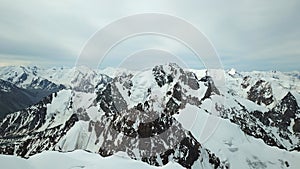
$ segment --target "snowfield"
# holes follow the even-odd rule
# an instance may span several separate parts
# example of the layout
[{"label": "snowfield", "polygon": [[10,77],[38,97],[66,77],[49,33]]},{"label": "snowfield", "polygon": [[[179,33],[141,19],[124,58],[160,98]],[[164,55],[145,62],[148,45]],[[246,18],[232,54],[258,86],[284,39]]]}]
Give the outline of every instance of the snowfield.
[{"label": "snowfield", "polygon": [[[20,97],[23,91],[46,91],[51,93],[37,103],[11,113],[0,119],[0,169],[116,169],[120,168],[141,169],[151,168],[172,169],[182,168],[201,169],[215,168],[222,169],[300,169],[300,72],[294,72],[286,73],[273,71],[265,72],[240,72],[234,69],[224,72],[226,86],[219,86],[205,70],[185,70],[174,64],[156,66],[152,69],[141,71],[130,71],[123,69],[108,68],[104,70],[92,70],[86,67],[70,68],[57,68],[45,69],[34,67],[10,67],[0,68],[0,97],[8,99],[7,94],[21,92],[15,98],[19,101],[26,100]],[[19,103],[14,101],[10,103]]]},{"label": "snowfield", "polygon": [[[14,156],[0,155],[0,160],[1,168],[6,169],[122,169],[126,168],[135,169],[154,169],[159,167],[151,166],[140,161],[132,160],[128,157],[128,158],[124,157],[124,154],[120,155],[117,154],[110,157],[104,158],[97,154],[91,153],[81,150],[74,150],[76,151],[64,153],[51,151],[46,151],[42,153],[34,155],[28,159],[23,159],[19,157]],[[184,169],[177,163],[171,163],[171,162],[164,166],[158,168],[165,169]]]},{"label": "snowfield", "polygon": [[[204,147],[206,147],[214,152],[221,160],[228,161],[230,165],[230,168],[236,169],[240,168],[243,169],[250,168],[277,169],[287,168],[292,169],[298,169],[300,166],[300,152],[289,152],[280,149],[276,147],[271,147],[266,145],[261,139],[257,139],[249,136],[243,133],[237,125],[233,124],[228,120],[223,119],[218,117],[217,116],[215,120],[211,121],[203,122],[211,116],[195,106],[188,105],[182,114],[187,113],[193,112],[197,112],[197,116],[191,115],[196,118],[191,130],[192,134],[201,142]],[[188,122],[183,118],[179,118],[182,116],[179,116],[178,121],[185,126],[189,126]],[[206,141],[201,141],[204,133],[211,133]],[[214,128],[208,127],[213,121]],[[215,129],[214,131],[210,131],[209,129]]]}]

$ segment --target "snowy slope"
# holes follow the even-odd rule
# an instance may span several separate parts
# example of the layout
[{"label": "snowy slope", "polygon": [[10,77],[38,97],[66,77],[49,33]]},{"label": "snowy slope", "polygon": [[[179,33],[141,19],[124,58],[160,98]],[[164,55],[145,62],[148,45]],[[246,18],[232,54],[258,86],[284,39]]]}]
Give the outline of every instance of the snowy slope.
[{"label": "snowy slope", "polygon": [[[200,101],[195,97],[199,91],[205,91],[206,86],[202,84],[203,90],[196,91],[200,87],[194,75],[184,71],[176,65],[167,65],[165,66],[158,66],[151,70],[138,73],[134,75],[126,73],[116,77],[108,84],[99,89],[96,93],[83,92],[79,90],[63,90],[57,93],[52,94],[46,102],[43,102],[39,105],[34,105],[23,111],[14,113],[8,116],[3,121],[0,125],[4,137],[0,138],[1,146],[0,151],[5,154],[14,154],[27,157],[46,150],[50,150],[71,151],[77,149],[84,149],[101,155],[105,157],[116,153],[120,151],[125,152],[130,158],[134,159],[141,160],[152,165],[161,166],[166,165],[169,161],[178,163],[183,166],[188,168],[192,166],[194,162],[201,158],[201,163],[211,168],[223,168],[224,166],[210,151],[206,149],[185,129],[171,116],[179,112],[179,110],[184,108],[184,104],[198,104]],[[173,91],[172,94],[167,94],[168,91]],[[186,91],[180,94],[181,89]],[[149,114],[152,118],[147,117]],[[182,106],[178,105],[182,102]]]},{"label": "snowy slope", "polygon": [[[70,89],[85,92],[93,93],[95,89],[104,85],[111,79],[107,76],[102,74],[95,70],[95,71],[83,66],[80,67],[68,68],[63,67],[59,68],[39,68],[35,66],[30,67],[18,66],[10,66],[6,67],[2,67],[0,70],[0,98],[5,99],[6,104],[1,105],[0,117],[9,113],[21,110],[36,103],[42,99],[50,94],[58,91],[64,89]],[[7,85],[10,83],[16,86],[15,88],[20,88],[20,90],[11,92],[10,91]],[[22,96],[19,98],[24,98],[24,92],[28,99],[20,99],[16,101],[15,97]],[[5,95],[10,95],[8,97]]]},{"label": "snowy slope", "polygon": [[[226,91],[219,90],[219,86],[215,86],[214,79],[207,75],[205,70],[183,70],[175,64],[157,65],[152,69],[140,71],[129,71],[121,69],[92,70],[85,67],[73,68],[31,69],[40,78],[48,79],[55,84],[60,83],[67,87],[50,95],[34,105],[6,116],[0,123],[0,153],[32,158],[19,161],[25,165],[37,163],[42,165],[45,161],[34,160],[37,156],[43,159],[52,158],[52,153],[64,159],[70,156],[76,159],[76,153],[93,158],[94,154],[78,151],[71,153],[43,152],[49,150],[66,152],[81,149],[94,153],[101,154],[96,157],[104,160],[107,165],[115,165],[109,159],[117,160],[115,154],[122,152],[122,156],[144,162],[154,166],[196,168],[280,168],[298,168],[299,164],[300,137],[299,80],[299,73],[263,72],[239,72],[232,69],[225,74],[226,84]],[[138,167],[150,166],[139,162],[128,160]],[[98,166],[88,164],[84,161],[77,165],[94,168]],[[6,77],[5,69],[1,69],[0,74],[8,80],[11,75]],[[214,111],[220,112],[218,116],[212,115]],[[19,83],[12,81],[22,86],[29,83]],[[104,72],[112,77],[104,76]]]},{"label": "snowy slope", "polygon": [[[300,166],[300,152],[289,152],[280,149],[276,147],[271,147],[265,144],[262,140],[251,137],[247,135],[242,131],[240,129],[238,125],[234,125],[228,120],[219,118],[215,124],[217,128],[210,136],[206,142],[203,142],[203,145],[211,150],[216,153],[217,156],[224,160],[229,162],[231,168],[238,168],[249,169],[254,168],[277,169],[288,168],[295,169]],[[203,119],[208,119],[209,115],[205,111],[201,110],[194,106],[188,106],[183,113],[197,112],[198,113],[195,124],[192,128],[191,131],[195,137],[199,140],[201,140],[201,134],[204,132],[208,132],[204,127],[209,124],[203,123]],[[179,122],[186,123],[179,118],[178,117]]]},{"label": "snowy slope", "polygon": [[63,67],[59,68],[54,67],[52,68],[39,68],[35,66],[31,67],[30,66],[26,67],[22,66],[11,66],[7,67],[0,68],[0,79],[8,81],[16,85],[21,88],[48,88],[53,86],[49,85],[45,86],[41,86],[40,82],[46,81],[54,85],[62,85],[68,89],[79,89],[84,90],[87,92],[93,92],[95,86],[99,83],[103,83],[110,80],[107,76],[102,74],[97,70],[93,70],[87,67],[82,66],[70,68]]},{"label": "snowy slope", "polygon": [[[258,138],[262,138],[268,145],[275,146],[283,149],[294,150],[299,150],[300,144],[300,139],[299,129],[300,123],[299,116],[300,118],[299,99],[300,85],[299,73],[284,73],[272,71],[273,72],[239,72],[231,70],[225,74],[227,92],[222,94],[225,95],[225,103],[216,103],[215,106],[220,114],[221,117],[228,119],[232,122],[239,125],[242,130],[247,134]],[[199,78],[203,75],[203,71],[193,70]],[[211,101],[218,99],[218,96],[212,96]]]},{"label": "snowy slope", "polygon": [[[104,158],[96,154],[89,153],[85,151],[81,150],[75,150],[77,151],[65,153],[46,151],[40,154],[35,155],[27,159],[23,159],[19,157],[13,156],[0,155],[1,168],[10,169],[54,169],[52,168],[59,169],[78,169],[82,168],[87,169],[94,169],[98,168],[105,169],[122,169],[126,168],[135,169],[154,169],[158,167],[148,165],[145,163],[139,161],[135,161],[131,160],[127,157],[115,155],[113,156]],[[165,166],[159,168],[164,169],[180,169],[184,168],[175,163],[170,163]]]}]

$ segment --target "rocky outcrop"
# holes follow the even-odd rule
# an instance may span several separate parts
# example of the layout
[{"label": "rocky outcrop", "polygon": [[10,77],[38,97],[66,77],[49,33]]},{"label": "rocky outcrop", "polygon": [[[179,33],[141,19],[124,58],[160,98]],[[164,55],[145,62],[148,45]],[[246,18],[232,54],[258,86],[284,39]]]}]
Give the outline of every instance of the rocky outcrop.
[{"label": "rocky outcrop", "polygon": [[248,99],[260,105],[262,104],[269,105],[274,101],[273,96],[272,89],[270,83],[263,80],[259,80],[252,86],[248,92]]},{"label": "rocky outcrop", "polygon": [[294,96],[290,93],[289,91],[283,99],[277,104],[273,108],[266,112],[258,111],[259,110],[252,111],[248,111],[244,106],[240,104],[240,108],[234,107],[236,108],[227,109],[222,106],[216,105],[216,109],[220,112],[223,118],[228,118],[232,122],[239,125],[242,130],[247,134],[263,140],[267,144],[271,146],[275,146],[282,149],[291,150],[298,150],[300,146],[300,135],[298,130],[299,122],[298,118],[300,115],[300,110],[296,100]]},{"label": "rocky outcrop", "polygon": [[[197,91],[201,86],[194,73],[184,71],[176,65],[171,64],[166,66],[158,66],[151,71],[153,78],[148,80],[155,80],[156,84],[151,86],[138,86],[133,80],[133,75],[129,74],[122,74],[94,88],[98,90],[93,102],[85,107],[77,107],[78,102],[76,94],[82,94],[74,89],[71,101],[65,106],[73,113],[69,115],[59,116],[65,118],[65,122],[55,126],[47,127],[53,121],[57,120],[61,121],[64,119],[58,119],[54,116],[47,116],[47,105],[52,104],[52,100],[57,95],[50,95],[38,104],[24,110],[20,113],[14,113],[8,116],[0,127],[3,137],[0,138],[0,153],[5,154],[12,154],[27,157],[45,150],[69,151],[78,148],[96,152],[105,157],[112,155],[120,151],[125,152],[130,158],[143,161],[151,165],[162,166],[166,164],[170,161],[174,161],[186,168],[191,168],[195,161],[208,164],[214,168],[225,168],[226,164],[210,151],[204,148],[194,137],[188,130],[184,129],[180,123],[172,116],[178,114],[188,104],[199,106],[201,102],[192,91]],[[138,88],[146,96],[138,102],[130,101]],[[98,119],[90,115],[86,109],[93,109],[98,108],[98,112],[92,112],[102,114]],[[158,95],[154,92],[162,87],[167,89]],[[67,145],[69,141],[74,142],[74,147]],[[212,81],[207,84],[212,88]],[[78,136],[84,132],[84,137]]]}]

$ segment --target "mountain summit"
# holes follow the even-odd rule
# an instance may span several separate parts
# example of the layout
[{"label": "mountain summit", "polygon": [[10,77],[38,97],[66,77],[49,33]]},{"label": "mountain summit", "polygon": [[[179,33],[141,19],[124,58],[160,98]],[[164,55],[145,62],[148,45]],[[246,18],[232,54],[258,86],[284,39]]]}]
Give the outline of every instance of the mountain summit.
[{"label": "mountain summit", "polygon": [[[20,93],[29,91],[30,87],[36,79],[44,79],[50,82],[43,85],[43,89],[52,89],[51,85],[59,87],[35,103],[7,115],[0,122],[0,153],[28,157],[47,150],[66,152],[80,149],[99,154],[104,157],[111,156],[121,151],[128,157],[135,160],[139,160],[154,166],[163,166],[170,162],[175,162],[186,168],[256,168],[283,168],[297,165],[299,155],[289,151],[299,151],[299,131],[300,121],[298,101],[299,95],[299,85],[285,87],[286,79],[293,81],[300,80],[285,73],[255,72],[230,72],[225,74],[226,82],[226,92],[219,90],[212,77],[205,75],[202,70],[185,70],[174,64],[156,65],[148,70],[132,72],[128,71],[118,72],[116,76],[110,77],[97,70],[86,69],[43,69],[35,68],[32,74],[27,72],[27,79],[34,79],[25,83],[18,80],[9,80],[21,77],[18,67],[14,77],[6,70],[13,71],[12,67],[0,70],[1,84],[1,95],[13,91]],[[203,135],[208,135],[206,142],[201,139]],[[217,118],[212,112],[219,111]],[[239,156],[240,160],[236,160],[235,156]],[[265,149],[264,154],[260,149]]]}]

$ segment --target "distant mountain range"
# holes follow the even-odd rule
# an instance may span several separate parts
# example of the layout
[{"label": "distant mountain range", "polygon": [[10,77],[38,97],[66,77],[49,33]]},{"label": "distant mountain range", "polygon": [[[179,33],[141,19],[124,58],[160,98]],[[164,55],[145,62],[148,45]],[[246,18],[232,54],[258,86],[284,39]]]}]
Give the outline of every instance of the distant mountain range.
[{"label": "distant mountain range", "polygon": [[[127,157],[147,163],[154,166],[164,166],[169,162],[175,162],[185,168],[278,168],[298,168],[300,164],[300,110],[299,106],[300,96],[300,73],[272,71],[266,72],[257,71],[249,72],[239,72],[233,69],[224,72],[226,86],[224,90],[220,90],[220,86],[215,84],[215,79],[203,70],[182,69],[178,65],[172,63],[164,65],[157,65],[151,69],[140,71],[130,71],[123,69],[92,70],[86,67],[45,69],[36,67],[28,67],[16,66],[0,68],[0,153],[28,157],[49,150],[65,152],[81,149],[100,154],[104,157],[111,156],[122,151]],[[204,134],[209,134],[207,141],[202,139]],[[211,112],[218,111],[217,117]]]}]

